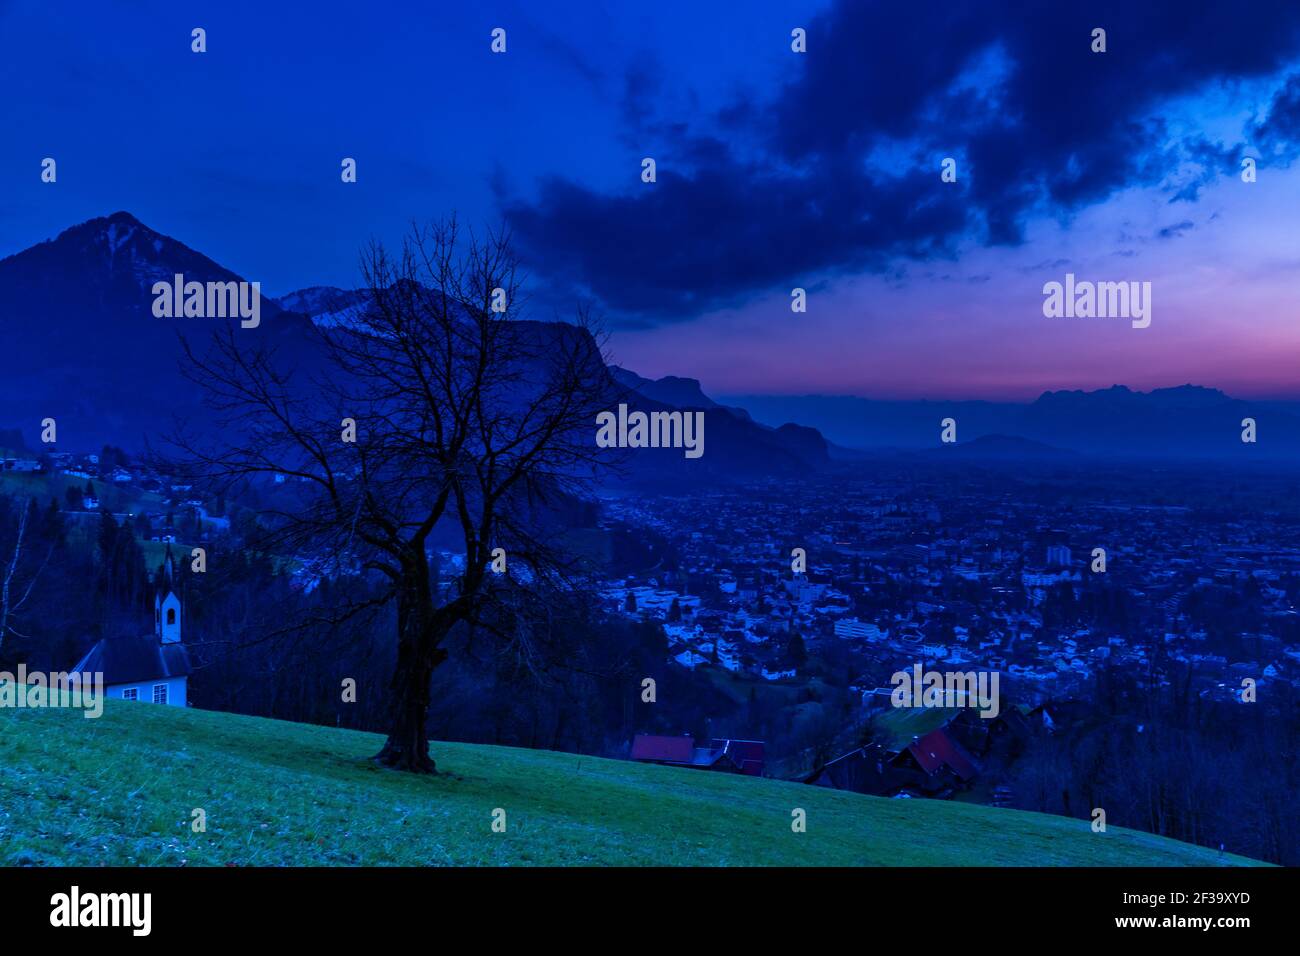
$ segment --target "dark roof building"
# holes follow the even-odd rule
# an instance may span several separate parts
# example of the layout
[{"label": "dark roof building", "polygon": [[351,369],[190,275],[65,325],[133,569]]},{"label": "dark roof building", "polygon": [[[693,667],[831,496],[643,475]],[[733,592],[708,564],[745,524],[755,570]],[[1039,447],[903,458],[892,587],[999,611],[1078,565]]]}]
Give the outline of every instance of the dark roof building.
[{"label": "dark roof building", "polygon": [[639,734],[634,737],[631,752],[631,760],[667,764],[688,764],[692,762],[695,748],[692,737],[683,735],[679,737]]},{"label": "dark roof building", "polygon": [[105,686],[141,683],[172,678],[187,677],[192,673],[192,667],[186,647],[182,644],[162,644],[152,635],[146,636],[105,638],[96,643],[75,667],[74,672],[93,673],[102,671]]},{"label": "dark roof building", "polygon": [[926,774],[933,776],[945,770],[951,771],[963,783],[971,781],[977,774],[978,770],[973,761],[952,739],[944,729],[940,728],[925,735],[912,743],[906,750]]},{"label": "dark roof building", "polygon": [[764,768],[764,743],[760,741],[744,741],[725,739],[713,739],[709,747],[696,747],[691,735],[669,736],[638,734],[633,740],[630,757],[636,761],[761,776]]},{"label": "dark roof building", "polygon": [[712,739],[712,748],[720,755],[725,755],[734,763],[741,773],[762,777],[765,766],[765,746],[763,741],[723,739]]}]

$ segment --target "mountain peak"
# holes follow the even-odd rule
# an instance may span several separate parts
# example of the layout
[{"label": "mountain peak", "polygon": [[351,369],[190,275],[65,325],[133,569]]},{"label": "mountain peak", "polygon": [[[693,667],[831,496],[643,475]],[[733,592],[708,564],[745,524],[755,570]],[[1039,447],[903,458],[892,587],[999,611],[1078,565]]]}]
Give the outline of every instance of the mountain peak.
[{"label": "mountain peak", "polygon": [[611,374],[620,385],[655,401],[678,408],[716,408],[718,404],[705,395],[698,380],[676,376],[665,376],[657,380],[650,380],[630,370],[615,365],[610,367]]},{"label": "mountain peak", "polygon": [[1108,388],[1089,391],[1073,390],[1046,391],[1035,401],[1034,406],[1071,404],[1075,406],[1123,403],[1124,408],[1141,404],[1156,407],[1171,407],[1176,406],[1199,407],[1210,406],[1232,401],[1227,394],[1218,389],[1189,383],[1171,387],[1155,388],[1147,392],[1134,390],[1122,385],[1113,385]]},{"label": "mountain peak", "polygon": [[130,213],[125,211],[117,211],[104,218],[105,222],[138,226],[144,225]]},{"label": "mountain peak", "polygon": [[1201,402],[1215,402],[1231,400],[1229,396],[1220,389],[1187,383],[1179,386],[1153,389],[1150,395],[1154,397],[1159,396],[1172,399],[1183,399]]},{"label": "mountain peak", "polygon": [[160,235],[146,226],[128,211],[118,211],[109,215],[96,217],[65,229],[55,238],[56,242],[68,237],[92,236],[113,233],[130,233],[138,230],[151,236]]}]

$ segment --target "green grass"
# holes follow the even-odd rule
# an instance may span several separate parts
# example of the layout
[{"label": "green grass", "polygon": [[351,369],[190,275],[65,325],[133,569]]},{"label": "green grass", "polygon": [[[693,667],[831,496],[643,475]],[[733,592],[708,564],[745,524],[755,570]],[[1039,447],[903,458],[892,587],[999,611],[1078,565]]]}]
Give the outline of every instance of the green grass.
[{"label": "green grass", "polygon": [[[148,704],[107,701],[103,717],[88,720],[72,709],[0,709],[0,865],[423,865],[1218,865],[1251,861],[1117,827],[1095,835],[1086,821],[937,801],[879,799],[790,783],[541,751],[447,743],[433,746],[441,775],[420,778],[378,768],[368,760],[382,741],[374,734]],[[207,832],[191,833],[192,809],[206,810]],[[807,811],[807,832],[790,829],[794,807]],[[493,809],[506,810],[507,832],[491,832]]]}]

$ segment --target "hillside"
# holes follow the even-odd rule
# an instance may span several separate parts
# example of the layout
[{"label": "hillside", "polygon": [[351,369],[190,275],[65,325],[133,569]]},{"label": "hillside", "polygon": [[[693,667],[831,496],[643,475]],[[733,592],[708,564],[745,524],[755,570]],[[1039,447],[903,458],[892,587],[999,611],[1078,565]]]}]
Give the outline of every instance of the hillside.
[{"label": "hillside", "polygon": [[[209,712],[109,701],[101,719],[89,720],[73,710],[0,710],[0,865],[424,865],[1210,865],[1252,862],[1118,827],[1093,835],[1085,821],[936,801],[879,799],[783,782],[660,767],[552,752],[446,743],[434,745],[442,775],[421,779],[378,769],[367,761],[381,741],[372,734]],[[791,832],[791,809],[807,810],[807,833]],[[190,832],[193,808],[207,811],[207,833]],[[492,811],[506,810],[508,832],[491,832]]]}]

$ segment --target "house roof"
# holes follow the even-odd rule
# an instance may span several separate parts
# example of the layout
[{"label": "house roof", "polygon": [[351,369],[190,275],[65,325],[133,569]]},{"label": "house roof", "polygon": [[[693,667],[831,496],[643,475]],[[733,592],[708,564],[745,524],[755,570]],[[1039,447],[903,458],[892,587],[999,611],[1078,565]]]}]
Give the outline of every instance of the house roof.
[{"label": "house roof", "polygon": [[690,762],[693,766],[702,767],[709,767],[714,765],[725,757],[725,752],[712,749],[711,747],[695,747]]},{"label": "house roof", "polygon": [[765,746],[763,741],[727,739],[716,739],[712,739],[712,747],[721,753],[725,753],[735,764],[740,769],[753,775],[761,775],[764,768],[765,758]]},{"label": "house roof", "polygon": [[835,758],[802,779],[804,783],[826,786],[858,792],[870,792],[873,784],[881,778],[880,760],[883,753],[877,745],[870,744]]},{"label": "house roof", "polygon": [[87,673],[102,672],[105,686],[188,676],[193,671],[186,647],[181,643],[162,644],[152,635],[145,636],[105,638],[96,643],[74,668],[72,672]]},{"label": "house roof", "polygon": [[713,748],[724,750],[733,756],[743,760],[760,760],[764,758],[765,745],[763,741],[730,739],[724,738],[713,738],[712,743]]},{"label": "house roof", "polygon": [[943,729],[938,729],[916,740],[907,748],[926,772],[932,774],[947,765],[963,781],[972,779],[978,771],[974,763],[949,736]]},{"label": "house roof", "polygon": [[692,736],[666,736],[639,734],[634,737],[631,752],[631,760],[662,761],[688,764],[693,762],[695,746]]}]

